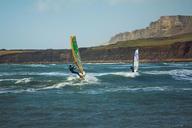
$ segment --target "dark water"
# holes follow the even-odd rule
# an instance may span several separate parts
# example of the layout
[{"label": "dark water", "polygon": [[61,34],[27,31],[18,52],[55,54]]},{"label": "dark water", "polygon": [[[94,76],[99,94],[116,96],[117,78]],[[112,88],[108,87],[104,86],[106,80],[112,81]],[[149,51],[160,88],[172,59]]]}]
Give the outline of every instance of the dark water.
[{"label": "dark water", "polygon": [[0,128],[192,128],[192,63],[160,63],[158,64],[141,64],[139,74],[129,73],[129,64],[85,64],[84,66],[87,73],[86,80],[80,81],[74,76],[67,71],[67,65],[10,65],[4,64],[0,65]]}]

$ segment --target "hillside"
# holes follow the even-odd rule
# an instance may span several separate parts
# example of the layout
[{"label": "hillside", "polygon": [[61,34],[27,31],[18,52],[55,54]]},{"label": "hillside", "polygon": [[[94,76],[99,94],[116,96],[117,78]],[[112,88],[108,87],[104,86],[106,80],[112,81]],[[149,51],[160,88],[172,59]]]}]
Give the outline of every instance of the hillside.
[{"label": "hillside", "polygon": [[[112,44],[104,46],[85,48],[80,48],[80,52],[83,62],[91,62],[95,63],[104,62],[104,63],[108,62],[112,63],[121,62],[131,62],[134,51],[137,48],[139,48],[140,54],[140,58],[142,62],[163,62],[161,61],[167,62],[188,61],[192,61],[192,34],[185,34],[183,35],[166,38],[146,39],[142,39],[131,41],[119,42],[115,44]],[[50,49],[48,50],[6,50],[0,51],[0,63],[65,63],[72,62],[71,57],[72,59],[71,52],[71,51],[66,49],[62,50],[56,50]],[[66,58],[68,53],[69,57],[70,55],[69,59]]]},{"label": "hillside", "polygon": [[186,34],[178,35],[170,37],[153,38],[143,39],[131,40],[123,41],[119,41],[113,44],[109,44],[105,46],[96,47],[99,48],[110,48],[127,47],[137,47],[152,46],[156,46],[169,45],[173,44],[177,42],[181,42],[192,41],[192,33],[188,33]]},{"label": "hillside", "polygon": [[152,22],[151,22],[149,26],[143,29],[136,30],[131,32],[128,32],[120,33],[114,36],[110,39],[109,43],[114,43],[122,41],[133,40],[141,39],[154,38],[169,37],[177,35],[179,35],[187,33],[191,33],[192,31],[192,16],[161,16],[159,20]]},{"label": "hillside", "polygon": [[[188,61],[192,61],[192,16],[163,16],[157,21],[151,23],[146,29],[138,30],[131,32],[119,34],[111,38],[110,44],[101,46],[85,48],[80,48],[80,54],[83,62],[91,62],[95,63],[104,62],[111,62],[109,63],[118,62],[131,62],[133,54],[135,49],[139,48],[140,54],[140,60],[143,62],[163,62],[161,61],[167,62]],[[39,50],[8,50],[2,49],[0,52],[0,63],[65,63],[72,62],[71,50],[67,49],[59,49],[53,50],[55,49]],[[69,56],[69,58],[66,57]]]}]

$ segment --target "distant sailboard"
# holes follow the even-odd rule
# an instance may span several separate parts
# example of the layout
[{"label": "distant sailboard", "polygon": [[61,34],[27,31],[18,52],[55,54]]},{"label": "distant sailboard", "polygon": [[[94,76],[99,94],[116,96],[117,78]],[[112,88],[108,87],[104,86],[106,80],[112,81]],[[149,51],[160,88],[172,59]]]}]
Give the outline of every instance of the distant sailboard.
[{"label": "distant sailboard", "polygon": [[77,68],[81,76],[82,76],[81,79],[84,79],[85,75],[85,74],[81,60],[81,58],[79,52],[78,45],[77,44],[76,37],[75,36],[71,36],[70,39],[71,47],[72,51],[73,61]]},{"label": "distant sailboard", "polygon": [[134,72],[138,72],[139,64],[139,51],[140,50],[136,49],[134,54],[133,61],[133,66]]}]

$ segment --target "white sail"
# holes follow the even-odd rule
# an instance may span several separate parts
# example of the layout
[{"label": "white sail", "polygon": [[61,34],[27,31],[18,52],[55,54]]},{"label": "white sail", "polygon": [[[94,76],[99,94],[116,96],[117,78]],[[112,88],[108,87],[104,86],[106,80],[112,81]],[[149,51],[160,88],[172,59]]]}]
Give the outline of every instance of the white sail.
[{"label": "white sail", "polygon": [[134,54],[133,63],[134,72],[137,72],[139,67],[139,51],[140,50],[136,49]]}]

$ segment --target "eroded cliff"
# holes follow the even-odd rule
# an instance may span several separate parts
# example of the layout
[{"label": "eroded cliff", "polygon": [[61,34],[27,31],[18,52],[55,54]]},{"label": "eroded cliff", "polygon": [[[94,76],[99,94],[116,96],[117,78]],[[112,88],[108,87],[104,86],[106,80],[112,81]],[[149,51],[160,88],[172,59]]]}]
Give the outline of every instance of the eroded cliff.
[{"label": "eroded cliff", "polygon": [[154,22],[150,23],[150,25],[144,29],[141,29],[130,32],[120,33],[114,36],[110,39],[109,43],[115,43],[121,41],[132,40],[141,39],[152,38],[169,37],[182,34],[188,33],[192,32],[192,16],[161,16],[160,19]]}]

